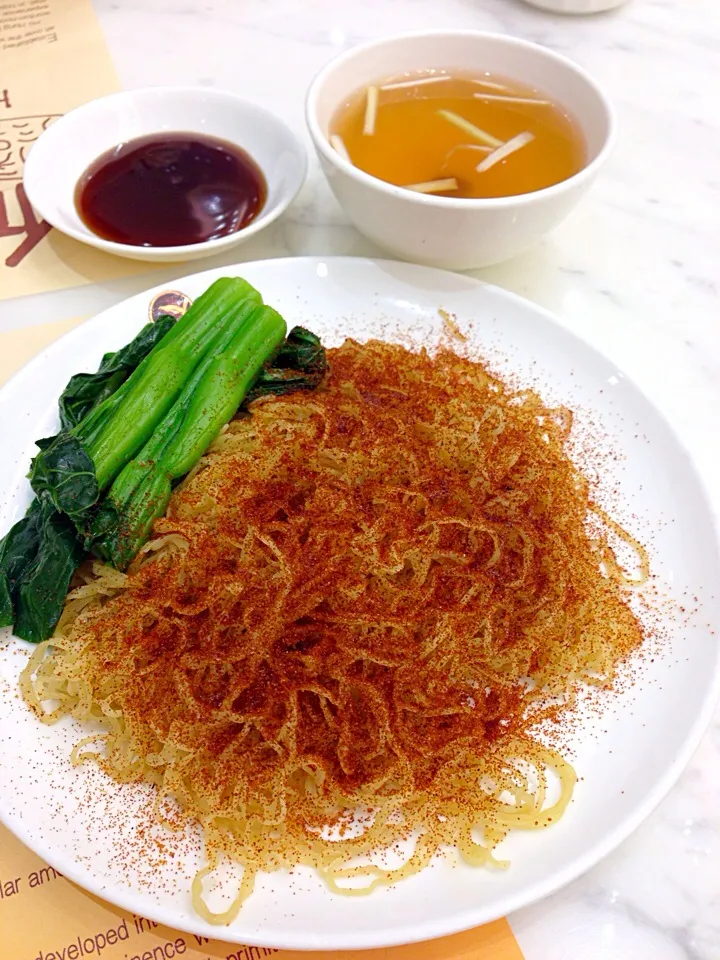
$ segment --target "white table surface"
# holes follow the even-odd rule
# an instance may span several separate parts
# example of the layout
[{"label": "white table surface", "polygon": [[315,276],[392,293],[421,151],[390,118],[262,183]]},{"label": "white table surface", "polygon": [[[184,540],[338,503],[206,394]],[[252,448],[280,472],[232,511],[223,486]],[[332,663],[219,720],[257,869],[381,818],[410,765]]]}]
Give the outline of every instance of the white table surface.
[{"label": "white table surface", "polygon": [[[654,400],[690,449],[720,513],[720,268],[720,4],[715,0],[633,0],[613,13],[583,18],[552,16],[513,0],[115,0],[94,0],[122,85],[196,84],[231,89],[272,108],[304,136],[303,98],[312,75],[331,57],[357,42],[406,28],[465,27],[512,33],[544,44],[577,60],[605,87],[618,105],[620,141],[609,167],[584,203],[543,245],[523,257],[476,274],[540,303],[623,367]],[[640,830],[597,868],[553,897],[509,918],[527,960],[720,959],[720,713],[679,784]],[[380,255],[347,223],[313,160],[308,181],[297,201],[277,224],[224,260],[310,254]],[[6,330],[97,311],[135,291],[190,270],[175,266],[166,272],[13,301],[0,304],[0,328]]]}]

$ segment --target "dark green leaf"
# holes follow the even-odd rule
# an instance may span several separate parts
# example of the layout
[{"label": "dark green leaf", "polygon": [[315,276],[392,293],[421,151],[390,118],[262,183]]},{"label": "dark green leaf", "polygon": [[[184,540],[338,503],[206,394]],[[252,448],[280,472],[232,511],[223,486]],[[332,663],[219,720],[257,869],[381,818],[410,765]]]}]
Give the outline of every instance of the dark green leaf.
[{"label": "dark green leaf", "polygon": [[160,316],[156,322],[147,324],[131,342],[116,352],[105,354],[97,373],[80,373],[73,376],[68,383],[59,400],[59,409],[62,428],[67,431],[74,427],[97,405],[117,390],[120,386],[172,327],[176,319],[170,316]]},{"label": "dark green leaf", "polygon": [[31,484],[36,494],[47,492],[56,509],[66,514],[75,522],[79,529],[83,529],[89,511],[98,500],[99,490],[93,462],[78,439],[68,433],[61,433],[44,449],[33,460],[30,476]]},{"label": "dark green leaf", "polygon": [[36,555],[40,541],[41,515],[39,502],[35,499],[24,517],[16,522],[0,543],[0,626],[11,626],[14,621],[12,598],[17,580],[22,574],[28,562]]},{"label": "dark green leaf", "polygon": [[71,521],[57,512],[49,496],[43,493],[38,500],[35,515],[38,519],[39,544],[33,561],[27,565],[17,580],[13,591],[15,608],[14,621],[14,633],[21,638],[36,643],[50,638],[62,611],[72,576],[84,557],[84,551]]},{"label": "dark green leaf", "polygon": [[12,626],[14,619],[14,614],[11,594],[6,576],[0,572],[0,627],[5,627]]},{"label": "dark green leaf", "polygon": [[319,338],[310,331],[300,326],[296,326],[292,329],[272,360],[263,370],[246,398],[245,405],[264,395],[280,395],[300,390],[310,390],[316,388],[325,376],[328,366],[325,350]]},{"label": "dark green leaf", "polygon": [[52,633],[63,607],[71,577],[83,557],[84,553],[72,523],[57,513],[48,494],[44,493],[31,504],[26,516],[16,523],[0,544],[0,614],[2,626],[14,625],[14,632],[22,638],[35,642],[47,639]]}]

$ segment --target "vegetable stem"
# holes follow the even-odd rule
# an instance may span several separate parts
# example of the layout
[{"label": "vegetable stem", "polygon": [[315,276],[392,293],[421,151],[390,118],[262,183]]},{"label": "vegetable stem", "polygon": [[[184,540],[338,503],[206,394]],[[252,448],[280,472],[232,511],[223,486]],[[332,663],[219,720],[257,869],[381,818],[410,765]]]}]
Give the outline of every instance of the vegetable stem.
[{"label": "vegetable stem", "polygon": [[419,193],[428,194],[456,190],[458,189],[458,183],[455,177],[404,185],[404,189]]},{"label": "vegetable stem", "polygon": [[372,85],[367,87],[366,100],[366,109],[364,117],[363,131],[363,135],[369,136],[374,135],[375,132],[379,93],[377,86]]},{"label": "vegetable stem", "polygon": [[260,294],[241,278],[221,278],[200,296],[166,336],[157,350],[152,352],[116,393],[97,408],[73,431],[94,463],[99,491],[105,489],[128,461],[135,455],[176,400],[185,384],[205,355],[213,350],[226,329],[245,325],[261,300]]},{"label": "vegetable stem", "polygon": [[285,321],[269,306],[256,306],[248,324],[221,339],[218,355],[206,357],[180,396],[136,458],[125,467],[114,483],[95,523],[93,549],[120,569],[126,567],[148,537],[155,519],[165,512],[171,496],[172,482],[187,473],[202,456],[221,428],[234,414],[267,360],[276,350],[286,334]]},{"label": "vegetable stem", "polygon": [[490,154],[475,168],[478,173],[483,173],[502,161],[531,142],[534,138],[533,134],[529,132],[523,132],[500,146]]},{"label": "vegetable stem", "polygon": [[174,316],[162,315],[154,322],[148,323],[131,342],[117,351],[105,355],[96,373],[78,373],[71,378],[59,400],[59,410],[62,429],[69,430],[78,425],[90,411],[114,393],[153,349],[167,334],[176,322]]},{"label": "vegetable stem", "polygon": [[441,109],[436,112],[449,122],[453,124],[460,129],[479,142],[494,149],[502,146],[502,141],[480,128],[463,117],[449,110]]}]

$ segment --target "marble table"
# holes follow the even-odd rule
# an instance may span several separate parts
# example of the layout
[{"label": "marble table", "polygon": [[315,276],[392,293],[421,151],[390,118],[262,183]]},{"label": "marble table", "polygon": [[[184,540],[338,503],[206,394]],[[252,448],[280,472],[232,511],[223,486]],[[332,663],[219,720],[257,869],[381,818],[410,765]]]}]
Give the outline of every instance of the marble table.
[{"label": "marble table", "polygon": [[[226,88],[263,102],[304,135],[303,97],[311,77],[329,58],[359,41],[410,28],[463,27],[512,33],[544,44],[577,60],[605,87],[618,105],[620,140],[609,167],[584,203],[549,240],[526,256],[477,274],[543,305],[628,371],[660,408],[693,455],[718,510],[720,506],[720,447],[716,413],[720,404],[720,103],[720,7],[715,0],[633,0],[613,13],[581,18],[550,15],[513,0],[94,0],[123,87],[177,83]],[[632,838],[590,873],[551,898],[509,918],[527,960],[717,960],[720,956],[720,713],[677,787]],[[378,255],[378,251],[349,225],[314,164],[300,197],[279,223],[239,250],[247,258],[310,254]],[[0,313],[0,330],[94,312],[165,277],[157,274],[8,302]],[[168,279],[183,269],[175,267],[165,273]]]}]

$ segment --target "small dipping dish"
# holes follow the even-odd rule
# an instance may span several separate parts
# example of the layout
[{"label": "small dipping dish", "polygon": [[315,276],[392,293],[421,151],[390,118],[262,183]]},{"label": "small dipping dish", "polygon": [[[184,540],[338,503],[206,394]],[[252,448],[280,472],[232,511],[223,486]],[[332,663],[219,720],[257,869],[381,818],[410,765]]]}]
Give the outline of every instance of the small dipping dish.
[{"label": "small dipping dish", "polygon": [[[583,196],[608,157],[614,140],[614,111],[606,96],[580,67],[544,47],[512,37],[469,30],[452,30],[401,34],[355,47],[326,64],[310,86],[306,103],[306,120],[320,163],[334,193],[349,218],[364,235],[399,258],[448,269],[463,270],[483,267],[509,259],[529,248],[560,223]],[[340,138],[333,136],[333,124],[339,111],[365,88],[375,91],[390,90],[387,80],[415,76],[421,71],[446,71],[506,78],[522,87],[537,90],[572,116],[584,141],[584,162],[578,171],[544,188],[506,196],[468,197],[441,196],[419,190],[430,185],[423,182],[410,189],[381,179],[354,165]]]},{"label": "small dipping dish", "polygon": [[[307,158],[305,149],[290,128],[269,111],[234,94],[202,88],[149,88],[123,92],[90,102],[66,114],[44,132],[30,152],[25,164],[24,185],[31,204],[46,221],[67,235],[109,253],[133,259],[158,262],[181,262],[214,255],[249,239],[278,218],[294,199],[306,178]],[[172,141],[192,140],[194,134],[200,144],[221,141],[227,148],[227,162],[234,149],[251,160],[261,175],[261,195],[252,218],[238,218],[239,228],[196,242],[173,242],[172,246],[110,240],[91,228],[86,211],[79,210],[83,179],[108,152],[142,138],[157,140],[164,135]]]}]

